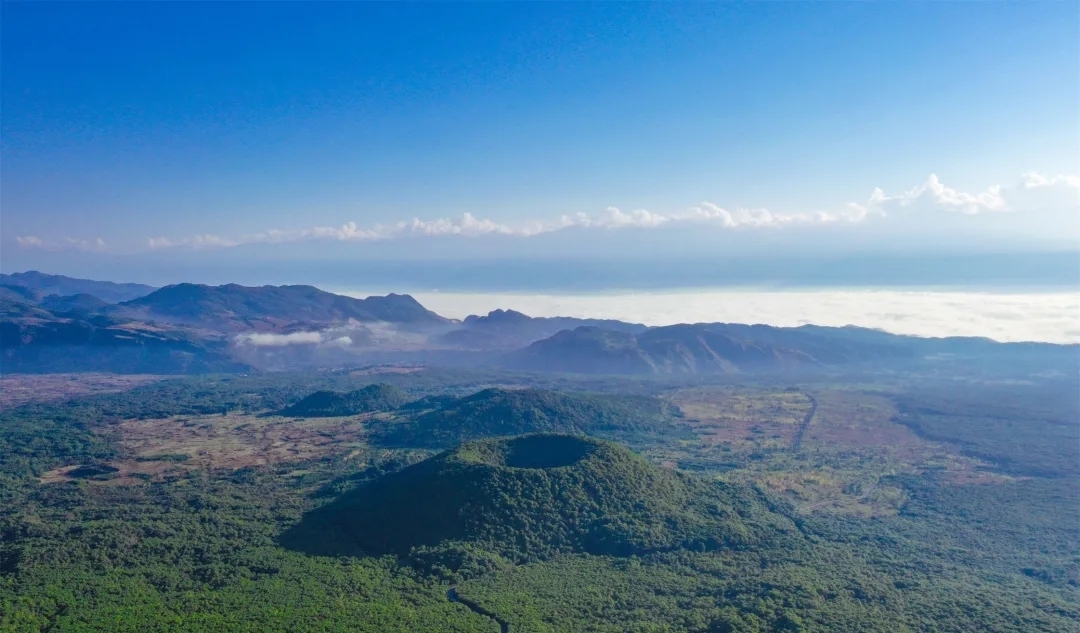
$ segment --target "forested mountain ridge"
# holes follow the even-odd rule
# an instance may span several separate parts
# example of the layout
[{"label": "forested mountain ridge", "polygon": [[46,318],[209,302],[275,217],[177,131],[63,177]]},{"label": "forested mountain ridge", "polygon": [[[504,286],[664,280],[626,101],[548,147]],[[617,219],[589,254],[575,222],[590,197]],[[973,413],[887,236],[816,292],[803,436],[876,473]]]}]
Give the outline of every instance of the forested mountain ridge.
[{"label": "forested mountain ridge", "polygon": [[801,371],[844,366],[889,366],[933,363],[938,359],[969,358],[976,362],[1007,363],[1044,363],[1057,367],[1078,368],[1080,346],[1037,343],[1000,343],[984,338],[930,338],[896,335],[876,330],[851,326],[843,327],[802,326],[793,328],[722,323],[700,323],[652,327],[638,333],[586,326],[563,331],[506,355],[501,360],[503,366],[520,370],[602,374],[729,374],[748,372],[795,370]]},{"label": "forested mountain ridge", "polygon": [[505,363],[519,369],[588,373],[633,374],[729,373],[758,369],[786,369],[815,365],[819,362],[808,354],[797,349],[781,347],[744,338],[737,338],[726,332],[723,325],[680,325],[654,328],[635,334],[592,327],[583,327],[561,332],[508,356]]},{"label": "forested mountain ridge", "polygon": [[214,329],[233,329],[238,331],[252,328],[259,322],[285,324],[293,322],[324,323],[343,323],[351,319],[362,322],[385,322],[401,324],[428,325],[447,323],[446,319],[426,309],[410,296],[393,294],[357,299],[327,292],[309,285],[248,287],[232,284],[217,286],[183,283],[165,287],[140,298],[120,304],[116,310],[132,317],[176,321]]},{"label": "forested mountain ridge", "polygon": [[[110,371],[191,372],[222,369],[276,371],[376,363],[400,363],[452,367],[494,367],[531,372],[621,375],[718,375],[833,371],[844,368],[961,370],[978,366],[995,372],[1019,365],[1067,374],[1080,371],[1080,346],[1036,343],[1002,343],[975,337],[927,338],[897,335],[861,327],[783,327],[721,323],[682,324],[654,327],[616,321],[556,317],[534,318],[512,310],[495,310],[484,316],[469,316],[460,322],[437,315],[408,295],[391,294],[358,299],[326,292],[311,286],[211,286],[187,283],[168,286],[116,305],[91,294],[47,294],[31,286],[0,284],[0,320],[4,320],[5,349],[21,348],[22,359],[4,369],[19,372],[59,371],[56,343],[65,337],[45,335],[49,331],[121,326],[134,332],[168,331],[190,342],[191,363],[107,362]],[[143,340],[143,334],[93,338],[95,345],[80,343],[78,336],[68,337],[64,354],[83,359],[124,355],[107,349]],[[67,279],[65,289],[108,283]],[[33,280],[36,273],[19,273],[6,279]]]},{"label": "forested mountain ridge", "polygon": [[564,317],[531,317],[513,310],[496,309],[483,316],[471,315],[465,318],[459,327],[441,336],[439,342],[457,347],[482,350],[500,350],[515,349],[554,335],[559,332],[585,326],[598,327],[620,332],[640,333],[648,328],[644,325],[613,320],[591,319]]},{"label": "forested mountain ridge", "polygon": [[415,555],[418,548],[474,547],[516,562],[544,559],[562,551],[624,556],[683,548],[694,550],[739,549],[799,534],[791,519],[772,510],[759,493],[741,486],[710,482],[656,467],[617,444],[580,436],[539,434],[470,442],[358,488],[312,514],[284,539],[290,546],[317,552],[335,539],[318,536],[321,530],[338,530],[371,554]]},{"label": "forested mountain ridge", "polygon": [[331,417],[348,416],[381,411],[391,411],[405,404],[408,399],[404,392],[392,385],[380,384],[372,384],[357,390],[348,392],[318,391],[287,407],[281,411],[281,415],[299,417]]},{"label": "forested mountain ridge", "polygon": [[131,283],[120,283],[73,278],[61,275],[44,274],[37,271],[29,271],[9,274],[0,274],[0,284],[24,287],[38,291],[44,296],[54,294],[65,296],[87,294],[97,297],[108,303],[115,303],[132,300],[157,290],[153,286]]},{"label": "forested mountain ridge", "polygon": [[618,434],[623,433],[659,433],[669,429],[671,417],[681,415],[677,408],[655,397],[639,396],[612,397],[608,395],[560,392],[535,389],[490,388],[443,404],[436,409],[403,419],[377,422],[372,431],[376,441],[387,445],[430,448],[447,448],[472,439],[532,433]]},{"label": "forested mountain ridge", "polygon": [[153,324],[92,313],[97,299],[83,295],[60,297],[52,295],[39,305],[0,298],[0,362],[5,372],[19,373],[74,372],[86,371],[124,373],[198,373],[243,371],[248,367],[232,358],[226,340],[197,333],[183,327]]}]

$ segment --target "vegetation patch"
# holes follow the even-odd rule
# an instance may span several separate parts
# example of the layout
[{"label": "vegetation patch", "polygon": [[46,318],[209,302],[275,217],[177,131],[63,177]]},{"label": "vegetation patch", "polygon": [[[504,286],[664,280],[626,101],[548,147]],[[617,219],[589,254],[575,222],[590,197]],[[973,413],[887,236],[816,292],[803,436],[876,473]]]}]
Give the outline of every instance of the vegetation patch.
[{"label": "vegetation patch", "polygon": [[570,393],[533,389],[491,388],[444,404],[437,409],[403,420],[375,425],[373,436],[375,440],[385,445],[432,448],[447,448],[473,439],[533,433],[566,433],[615,436],[670,433],[677,428],[670,422],[681,413],[677,408],[658,398],[643,396],[622,396]]},{"label": "vegetation patch", "polygon": [[344,393],[329,391],[318,391],[304,398],[298,402],[282,410],[281,415],[293,417],[339,417],[394,410],[406,403],[408,399],[403,391],[393,386],[384,384],[372,384],[358,390]]},{"label": "vegetation patch", "polygon": [[534,435],[504,439],[475,441],[369,483],[311,514],[284,538],[289,547],[327,554],[326,545],[344,538],[370,554],[411,555],[419,548],[438,548],[460,543],[518,562],[545,558],[560,552],[577,551],[615,555],[627,555],[682,548],[711,549],[749,547],[799,533],[792,522],[773,504],[750,487],[708,481],[657,467],[617,444],[581,436]]},{"label": "vegetation patch", "polygon": [[960,447],[922,437],[898,419],[898,409],[893,399],[886,394],[824,388],[813,393],[818,405],[796,451],[794,446],[797,430],[812,406],[807,395],[796,389],[751,389],[731,387],[700,387],[677,392],[670,398],[686,413],[683,422],[695,432],[698,441],[654,447],[649,453],[654,459],[670,461],[684,468],[734,481],[757,482],[791,501],[801,511],[875,516],[896,515],[908,498],[902,488],[884,482],[891,475],[928,472],[941,473],[943,481],[971,483],[1009,480],[986,462],[964,454]]}]

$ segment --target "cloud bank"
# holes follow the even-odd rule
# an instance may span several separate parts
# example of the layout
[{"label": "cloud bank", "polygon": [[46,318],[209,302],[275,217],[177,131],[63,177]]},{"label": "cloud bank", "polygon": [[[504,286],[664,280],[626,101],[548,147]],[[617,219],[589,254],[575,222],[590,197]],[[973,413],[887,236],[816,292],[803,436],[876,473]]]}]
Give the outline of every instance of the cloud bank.
[{"label": "cloud bank", "polygon": [[1072,291],[1019,293],[886,290],[811,290],[779,291],[724,289],[706,290],[589,294],[435,293],[413,293],[423,305],[447,317],[462,318],[470,314],[484,314],[496,308],[514,309],[536,317],[551,316],[625,320],[654,326],[700,322],[758,323],[779,326],[819,325],[832,326],[857,325],[895,333],[922,336],[982,336],[1005,342],[1032,341],[1059,343],[1080,343],[1080,295]]},{"label": "cloud bank", "polygon": [[315,330],[310,332],[296,332],[287,334],[265,333],[248,333],[237,336],[236,340],[237,344],[259,347],[283,347],[291,345],[318,344],[323,343],[323,335]]},{"label": "cloud bank", "polygon": [[108,250],[108,246],[102,238],[84,239],[68,237],[64,237],[58,240],[50,240],[41,238],[37,236],[16,236],[16,243],[22,248],[34,248],[46,250],[75,250],[95,252],[103,252]]},{"label": "cloud bank", "polygon": [[[627,211],[612,206],[596,214],[579,213],[551,219],[506,223],[465,213],[458,217],[429,220],[419,219],[363,227],[352,221],[338,226],[316,226],[300,229],[272,229],[230,237],[202,234],[179,238],[155,237],[147,239],[144,247],[151,250],[183,248],[194,249],[219,249],[251,244],[270,244],[322,240],[349,242],[362,242],[415,237],[464,236],[503,236],[525,238],[568,229],[597,230],[654,229],[673,226],[700,226],[728,230],[781,229],[787,227],[862,223],[873,217],[922,212],[942,212],[969,216],[982,214],[1080,209],[1080,176],[1064,175],[1047,176],[1036,172],[1027,172],[1013,186],[992,185],[982,192],[970,193],[947,186],[933,173],[920,185],[899,193],[889,194],[876,187],[865,202],[851,202],[829,211],[803,212],[777,212],[762,208],[729,209],[712,202],[704,201],[681,212],[657,213],[642,209]],[[108,250],[102,238],[90,240],[70,238],[52,241],[35,236],[18,236],[15,241],[22,248],[62,249],[67,248],[91,251]]]}]

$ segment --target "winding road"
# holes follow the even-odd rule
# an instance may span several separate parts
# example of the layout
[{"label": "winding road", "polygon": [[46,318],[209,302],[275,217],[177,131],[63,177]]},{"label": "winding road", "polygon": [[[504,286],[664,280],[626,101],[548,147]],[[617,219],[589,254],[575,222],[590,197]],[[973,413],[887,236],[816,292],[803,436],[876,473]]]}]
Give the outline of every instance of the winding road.
[{"label": "winding road", "polygon": [[450,587],[445,595],[450,602],[461,604],[476,614],[486,617],[496,622],[500,627],[501,633],[509,633],[509,624],[493,613],[485,609],[473,601],[460,597],[457,592],[456,587]]}]

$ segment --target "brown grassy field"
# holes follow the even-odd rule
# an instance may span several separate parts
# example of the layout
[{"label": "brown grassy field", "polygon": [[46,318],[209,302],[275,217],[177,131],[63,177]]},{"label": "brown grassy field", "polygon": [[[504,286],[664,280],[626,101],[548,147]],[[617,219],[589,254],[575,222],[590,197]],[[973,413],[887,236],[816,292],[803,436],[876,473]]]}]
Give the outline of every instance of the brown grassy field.
[{"label": "brown grassy field", "polygon": [[167,378],[167,376],[151,375],[129,375],[86,373],[69,373],[65,374],[9,374],[0,376],[0,410],[6,409],[29,403],[63,399],[97,393],[114,393],[128,390],[138,386]]},{"label": "brown grassy field", "polygon": [[676,392],[670,399],[682,409],[699,440],[686,442],[676,450],[659,451],[652,457],[662,461],[685,465],[729,479],[757,482],[789,498],[800,510],[874,515],[893,514],[904,501],[903,492],[882,479],[893,474],[941,471],[950,480],[960,485],[1000,480],[1006,477],[991,472],[986,463],[959,455],[953,447],[919,438],[907,427],[894,422],[895,409],[889,397],[864,392],[827,389],[811,392],[819,404],[797,451],[792,447],[797,429],[812,405],[806,394],[791,390],[751,390],[732,387],[706,387]]},{"label": "brown grassy field", "polygon": [[[231,414],[227,415],[181,416],[159,419],[124,421],[105,430],[124,450],[124,457],[109,464],[119,469],[115,477],[103,483],[120,484],[172,475],[192,470],[229,469],[302,461],[328,455],[358,452],[366,447],[364,423],[369,416],[318,418],[261,417],[254,415]],[[43,483],[66,480],[70,467],[47,472],[41,479]]]},{"label": "brown grassy field", "polygon": [[[663,467],[677,467],[727,479],[758,483],[786,496],[803,512],[831,512],[878,515],[894,513],[905,501],[902,490],[889,484],[888,475],[937,471],[956,484],[974,484],[1005,479],[977,460],[959,455],[953,447],[919,438],[907,427],[894,422],[896,411],[888,396],[855,390],[824,389],[806,393],[790,389],[767,390],[722,386],[682,390],[669,397],[685,413],[681,423],[691,426],[695,438],[657,445],[645,453]],[[109,464],[119,470],[99,483],[113,485],[180,474],[189,471],[296,463],[328,456],[367,455],[365,424],[371,416],[302,419],[244,414],[212,415],[128,420],[99,429],[122,448],[123,457]],[[67,480],[70,467],[45,474],[43,482]],[[796,437],[813,406],[811,396],[818,403],[796,450]]]}]

